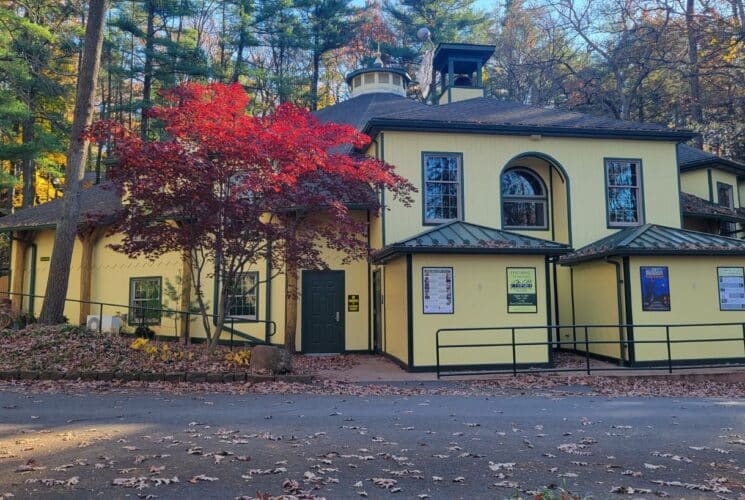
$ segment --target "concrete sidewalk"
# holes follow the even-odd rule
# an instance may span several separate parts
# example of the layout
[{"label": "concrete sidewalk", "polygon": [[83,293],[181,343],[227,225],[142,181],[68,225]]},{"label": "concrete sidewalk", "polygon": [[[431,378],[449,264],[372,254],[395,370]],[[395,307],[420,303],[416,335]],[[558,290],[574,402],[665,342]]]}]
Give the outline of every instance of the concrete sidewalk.
[{"label": "concrete sidewalk", "polygon": [[[624,368],[617,365],[595,359],[590,359],[591,375],[585,372],[585,357],[562,353],[562,358],[556,368],[571,371],[549,372],[534,372],[535,375],[551,377],[596,377],[600,376],[615,377],[660,377],[687,380],[706,380],[722,382],[745,382],[745,367],[725,366],[715,366],[703,368],[682,368],[674,367],[672,374],[667,372],[667,368],[653,369],[638,369]],[[347,382],[364,383],[436,381],[438,376],[432,372],[407,372],[386,357],[378,355],[354,355],[356,364],[343,370],[327,369],[319,369],[317,375],[324,379]],[[456,381],[502,379],[506,377],[513,377],[511,373],[500,374],[452,375],[442,378]],[[524,371],[517,374],[528,375],[533,373]]]}]

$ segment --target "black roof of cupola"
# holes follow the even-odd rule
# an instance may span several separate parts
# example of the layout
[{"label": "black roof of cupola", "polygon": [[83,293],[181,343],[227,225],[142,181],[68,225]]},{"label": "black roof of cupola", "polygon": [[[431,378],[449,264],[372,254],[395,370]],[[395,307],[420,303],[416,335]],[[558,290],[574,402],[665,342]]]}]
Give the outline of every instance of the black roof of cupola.
[{"label": "black roof of cupola", "polygon": [[483,67],[495,51],[495,46],[457,43],[442,43],[437,46],[432,59],[432,77],[430,94],[435,103],[443,104],[485,96],[482,77]]}]

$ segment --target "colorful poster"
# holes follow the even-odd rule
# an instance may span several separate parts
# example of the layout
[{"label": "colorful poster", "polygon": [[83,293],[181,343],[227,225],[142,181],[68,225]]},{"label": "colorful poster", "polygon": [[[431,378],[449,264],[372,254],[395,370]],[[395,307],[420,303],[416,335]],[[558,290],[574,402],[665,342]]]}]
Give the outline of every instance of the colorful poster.
[{"label": "colorful poster", "polygon": [[536,274],[535,268],[507,268],[507,297],[508,313],[537,313],[537,297]]},{"label": "colorful poster", "polygon": [[745,273],[742,267],[721,267],[717,269],[720,307],[720,310],[734,310],[738,311],[745,310]]},{"label": "colorful poster", "polygon": [[670,293],[668,268],[663,266],[647,267],[640,267],[641,279],[642,305],[643,311],[670,311]]},{"label": "colorful poster", "polygon": [[440,268],[426,267],[422,269],[423,277],[423,308],[425,314],[453,314],[454,310],[453,289],[453,268]]}]

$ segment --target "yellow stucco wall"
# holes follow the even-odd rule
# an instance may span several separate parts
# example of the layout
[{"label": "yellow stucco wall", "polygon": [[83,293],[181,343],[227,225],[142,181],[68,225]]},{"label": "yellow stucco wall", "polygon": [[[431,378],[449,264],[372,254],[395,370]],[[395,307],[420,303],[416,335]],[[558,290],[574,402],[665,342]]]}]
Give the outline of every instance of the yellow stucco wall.
[{"label": "yellow stucco wall", "polygon": [[397,166],[397,172],[410,180],[420,191],[414,195],[413,207],[407,208],[388,199],[391,211],[386,214],[386,239],[388,243],[399,241],[426,229],[422,222],[422,151],[463,153],[464,211],[466,221],[501,228],[499,176],[506,164],[516,156],[530,152],[540,152],[553,158],[567,170],[571,192],[572,234],[574,247],[578,247],[606,236],[615,230],[606,227],[604,158],[641,158],[643,163],[643,181],[646,221],[680,228],[680,214],[669,208],[679,206],[679,197],[675,182],[670,182],[678,175],[673,142],[544,137],[538,140],[527,137],[471,134],[394,132],[386,131],[384,143],[385,160]]},{"label": "yellow stucco wall", "polygon": [[406,259],[401,257],[386,264],[383,268],[383,287],[384,303],[383,322],[384,328],[382,337],[384,352],[396,358],[403,363],[408,363],[408,321],[407,316]]},{"label": "yellow stucco wall", "polygon": [[[624,317],[619,318],[616,267],[611,264],[601,261],[595,261],[579,264],[573,267],[574,294],[576,325],[616,325],[624,322]],[[590,341],[600,342],[604,341],[617,342],[621,336],[618,327],[588,327],[587,334]],[[580,351],[586,351],[584,328],[577,327],[573,329],[562,329],[562,340],[577,340],[576,346],[572,344],[564,345],[565,348],[575,348]],[[619,344],[589,344],[589,352],[603,356],[618,359],[620,355]],[[561,320],[565,323],[572,322]]]},{"label": "yellow stucco wall", "polygon": [[[631,300],[635,325],[745,322],[745,311],[720,311],[717,272],[717,267],[745,267],[745,258],[716,256],[700,257],[631,257],[630,264]],[[688,343],[672,344],[671,355],[674,360],[717,358],[735,358],[744,356],[743,326],[731,326],[719,326],[670,328],[670,335],[672,340],[684,340],[708,338],[734,338],[739,340],[728,342]],[[642,311],[640,266],[668,266],[670,287],[670,311]],[[636,361],[667,360],[666,344],[636,345]],[[665,340],[665,329],[634,327],[634,340]]]},{"label": "yellow stucco wall", "polygon": [[682,172],[680,175],[681,191],[697,196],[706,200],[709,200],[709,187],[707,170],[705,169]]},{"label": "yellow stucco wall", "polygon": [[[710,169],[701,169],[680,173],[681,187],[682,191],[692,194],[715,203],[718,203],[717,183],[719,182],[730,185],[733,189],[734,207],[737,208],[742,206],[742,198],[741,189],[736,175],[727,171],[715,168]],[[711,171],[711,187],[713,196],[713,200],[710,200],[709,183],[709,170]]]},{"label": "yellow stucco wall", "polygon": [[[434,366],[436,362],[436,331],[440,328],[455,328],[509,326],[538,326],[547,324],[545,264],[543,256],[445,255],[418,254],[413,256],[412,278],[414,333],[414,367]],[[454,314],[424,314],[422,294],[422,267],[453,267]],[[537,292],[537,313],[507,313],[507,267],[532,267],[536,268]],[[494,347],[490,348],[456,348],[441,350],[441,365],[512,364],[512,347]],[[511,331],[504,330],[478,333],[464,332],[441,334],[441,344],[507,343],[511,342]],[[520,364],[535,364],[548,362],[548,349],[544,346],[519,346],[516,350],[516,361]],[[547,329],[518,329],[516,331],[516,342],[542,342],[547,340]]]},{"label": "yellow stucco wall", "polygon": [[[107,303],[103,307],[103,315],[126,315],[129,302],[131,278],[160,277],[162,281],[162,308],[180,310],[180,301],[169,298],[165,292],[166,284],[171,283],[178,291],[182,264],[180,254],[170,253],[153,260],[145,258],[133,259],[108,247],[122,240],[119,234],[100,238],[94,247],[91,292],[91,301]],[[345,337],[345,350],[368,350],[368,308],[369,294],[367,261],[361,260],[343,264],[341,254],[327,249],[323,252],[328,268],[345,271],[344,311],[346,328]],[[258,320],[270,319],[276,323],[276,335],[271,338],[271,342],[283,345],[286,320],[285,305],[286,279],[282,273],[271,281],[271,312],[267,316],[267,304],[266,263],[262,260],[246,270],[259,272],[258,309]],[[54,239],[54,230],[44,230],[37,233],[34,241],[37,246],[35,292],[39,296],[45,293],[50,262],[43,258],[51,257]],[[80,299],[81,241],[76,239],[73,254],[67,298]],[[178,336],[183,315],[163,315],[160,325],[151,325],[156,334],[166,336]],[[265,338],[265,323],[248,321],[233,324],[235,331],[261,339]],[[211,269],[206,269],[203,278],[203,289],[210,312],[214,304],[214,282]],[[194,316],[190,318],[189,333],[191,338],[206,338],[201,317]],[[64,315],[74,324],[78,322],[80,305],[72,300],[66,303]],[[31,260],[32,252],[28,248],[24,278],[24,292],[29,294],[32,264]],[[346,312],[346,299],[349,294],[360,295],[359,312]],[[300,349],[302,341],[302,294],[298,300],[298,319],[297,348]],[[36,316],[40,313],[43,301],[40,297],[34,301],[33,312]],[[90,314],[97,315],[101,313],[99,305],[91,305]],[[230,337],[230,331],[224,331],[220,338],[227,341]],[[24,298],[24,310],[28,310],[28,298]],[[125,325],[132,332],[137,325]],[[365,213],[357,213],[356,217],[366,218]],[[302,277],[298,284],[302,290]],[[195,304],[194,293],[192,289],[192,297]],[[236,334],[235,340],[242,339]]]}]

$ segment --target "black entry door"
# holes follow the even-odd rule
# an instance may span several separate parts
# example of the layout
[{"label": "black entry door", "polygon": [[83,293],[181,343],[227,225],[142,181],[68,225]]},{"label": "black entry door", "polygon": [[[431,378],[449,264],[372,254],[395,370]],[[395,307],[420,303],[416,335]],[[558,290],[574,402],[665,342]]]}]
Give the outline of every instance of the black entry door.
[{"label": "black entry door", "polygon": [[344,271],[303,271],[302,280],[302,347],[304,353],[335,353],[344,351]]},{"label": "black entry door", "polygon": [[382,344],[382,293],[381,272],[379,269],[373,272],[373,316],[374,350],[377,352],[381,352],[383,347]]}]

